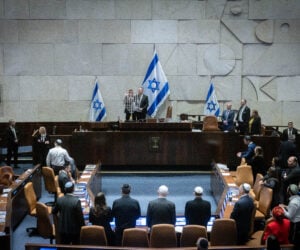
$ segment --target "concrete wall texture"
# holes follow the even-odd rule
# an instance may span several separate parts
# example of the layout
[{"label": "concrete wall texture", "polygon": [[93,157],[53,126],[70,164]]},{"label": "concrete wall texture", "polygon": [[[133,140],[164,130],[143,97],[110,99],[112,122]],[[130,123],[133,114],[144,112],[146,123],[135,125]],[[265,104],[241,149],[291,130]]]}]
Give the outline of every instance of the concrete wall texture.
[{"label": "concrete wall texture", "polygon": [[0,0],[0,87],[1,92],[0,121],[5,122],[12,117],[19,121],[88,121],[90,102],[96,76],[99,80],[101,92],[107,109],[107,122],[124,118],[122,99],[127,88],[137,89],[141,84],[153,54],[153,48],[155,44],[163,69],[168,79],[171,93],[169,98],[159,111],[157,117],[165,117],[167,105],[173,105],[173,118],[182,113],[203,114],[203,108],[211,77],[214,83],[217,97],[223,110],[226,101],[232,101],[234,109],[238,109],[241,98],[246,98],[251,109],[257,109],[261,115],[263,124],[286,125],[289,120],[294,121],[294,126],[300,128],[300,0],[137,0]]}]

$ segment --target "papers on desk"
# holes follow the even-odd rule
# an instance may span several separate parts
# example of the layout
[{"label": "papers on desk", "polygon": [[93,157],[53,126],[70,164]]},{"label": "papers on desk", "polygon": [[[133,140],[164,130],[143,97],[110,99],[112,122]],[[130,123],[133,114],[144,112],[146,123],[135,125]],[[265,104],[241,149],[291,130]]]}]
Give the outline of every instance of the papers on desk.
[{"label": "papers on desk", "polygon": [[92,176],[89,174],[87,175],[81,175],[80,178],[85,179],[90,178]]},{"label": "papers on desk", "polygon": [[6,194],[2,194],[1,197],[8,197],[8,193],[4,193]]},{"label": "papers on desk", "polygon": [[227,165],[221,163],[217,163],[217,165],[220,169],[225,170],[229,170],[227,166]]},{"label": "papers on desk", "polygon": [[234,183],[228,183],[228,186],[231,187],[236,187],[236,184]]},{"label": "papers on desk", "polygon": [[184,226],[175,226],[175,231],[178,233],[182,233],[183,227]]},{"label": "papers on desk", "polygon": [[223,172],[222,175],[225,176],[230,176],[230,173],[228,172]]},{"label": "papers on desk", "polygon": [[0,223],[5,223],[6,213],[6,211],[0,211]]},{"label": "papers on desk", "polygon": [[9,188],[5,188],[4,190],[3,188],[3,193],[8,193],[13,189]]}]

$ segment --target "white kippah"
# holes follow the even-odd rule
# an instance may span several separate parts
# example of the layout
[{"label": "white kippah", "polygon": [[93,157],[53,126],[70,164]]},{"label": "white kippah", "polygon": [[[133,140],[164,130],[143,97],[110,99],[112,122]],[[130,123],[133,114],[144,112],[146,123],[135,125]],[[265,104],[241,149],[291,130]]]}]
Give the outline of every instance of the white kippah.
[{"label": "white kippah", "polygon": [[247,193],[250,191],[251,187],[248,183],[243,183],[245,184],[242,184],[244,191]]},{"label": "white kippah", "polygon": [[197,186],[196,188],[195,186],[194,192],[197,194],[202,194],[203,192],[203,188],[199,186]]}]

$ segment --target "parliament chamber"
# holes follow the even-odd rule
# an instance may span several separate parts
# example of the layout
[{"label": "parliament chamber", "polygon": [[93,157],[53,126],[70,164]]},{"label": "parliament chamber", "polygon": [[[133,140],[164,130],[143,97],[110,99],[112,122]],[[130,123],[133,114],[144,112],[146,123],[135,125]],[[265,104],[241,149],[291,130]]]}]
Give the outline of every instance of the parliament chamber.
[{"label": "parliament chamber", "polygon": [[[33,123],[20,122],[16,124],[21,133],[21,146],[32,146],[32,132],[40,126],[46,126],[52,142],[59,138],[63,140],[63,145],[74,159],[78,168],[81,172],[81,177],[78,184],[77,193],[83,195],[82,202],[87,208],[93,200],[95,194],[101,190],[101,184],[95,176],[105,170],[114,171],[160,171],[164,172],[171,171],[211,171],[211,190],[217,204],[217,210],[212,214],[217,218],[228,218],[235,202],[228,195],[236,192],[237,188],[232,178],[240,160],[235,153],[244,150],[243,137],[236,133],[228,133],[220,131],[202,131],[201,124],[183,123],[167,123],[163,122],[135,123],[110,122],[106,123],[72,122],[55,122]],[[5,249],[9,249],[11,234],[27,213],[27,206],[24,196],[24,187],[27,182],[32,181],[38,199],[41,194],[41,166],[35,164],[36,158],[36,150],[33,144],[32,151],[32,160],[35,167],[31,170],[24,173],[16,178],[12,186],[4,191],[8,194],[1,197],[0,213],[4,219],[0,224],[0,243],[4,242]],[[264,148],[265,161],[271,163],[271,158],[277,154],[281,138],[265,134],[260,136],[253,136],[253,141]],[[68,249],[68,246],[41,245],[28,244],[25,248],[29,250],[44,249]],[[233,247],[229,249],[259,249],[254,247],[246,246],[237,248]],[[2,123],[0,126],[3,132],[6,124]],[[208,249],[226,249],[215,246]],[[103,247],[94,249],[107,249]],[[80,192],[85,189],[85,194]]]}]

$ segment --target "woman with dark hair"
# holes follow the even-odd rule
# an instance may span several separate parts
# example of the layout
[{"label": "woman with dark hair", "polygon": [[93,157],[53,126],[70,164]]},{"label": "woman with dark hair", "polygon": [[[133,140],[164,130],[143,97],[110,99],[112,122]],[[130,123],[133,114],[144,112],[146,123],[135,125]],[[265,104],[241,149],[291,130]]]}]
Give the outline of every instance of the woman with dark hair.
[{"label": "woman with dark hair", "polygon": [[249,134],[252,135],[260,135],[261,133],[261,119],[259,115],[257,110],[253,110],[252,113],[252,114],[249,121]]},{"label": "woman with dark hair", "polygon": [[255,183],[255,181],[257,173],[259,173],[263,175],[265,175],[267,171],[266,172],[266,168],[263,151],[262,147],[258,146],[256,146],[254,150],[254,156],[248,161],[248,165],[251,165],[252,169],[253,177]]},{"label": "woman with dark hair", "polygon": [[106,201],[105,194],[101,192],[99,192],[95,197],[94,203],[94,207],[90,208],[89,216],[89,220],[93,225],[97,225],[102,226],[104,227],[108,243],[108,245],[114,245],[115,237],[114,238],[114,233],[111,228],[110,223],[113,219],[111,207],[107,206]]}]

